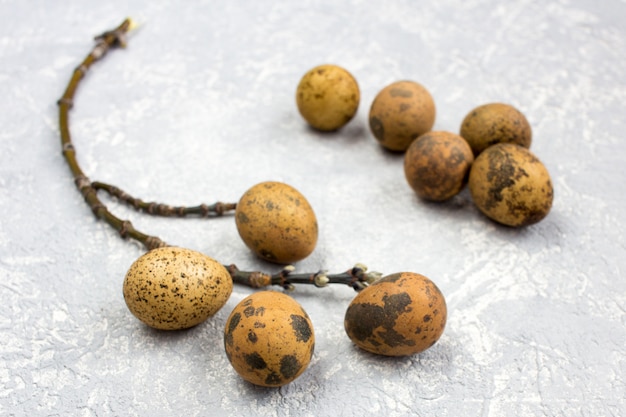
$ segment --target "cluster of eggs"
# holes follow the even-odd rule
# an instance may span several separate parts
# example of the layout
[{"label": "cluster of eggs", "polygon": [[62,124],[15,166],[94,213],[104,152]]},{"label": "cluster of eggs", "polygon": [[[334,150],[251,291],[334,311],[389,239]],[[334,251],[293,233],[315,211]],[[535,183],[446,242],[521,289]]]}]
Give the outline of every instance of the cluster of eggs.
[{"label": "cluster of eggs", "polygon": [[[369,111],[369,127],[374,137],[385,149],[395,152],[405,152],[404,171],[407,182],[420,198],[435,201],[445,201],[458,194],[468,182],[472,198],[479,210],[492,220],[505,225],[514,227],[531,225],[545,218],[552,207],[553,189],[548,171],[538,158],[529,151],[533,132],[525,116],[512,105],[501,103],[491,103],[479,106],[470,111],[463,120],[458,134],[447,131],[432,131],[436,116],[436,107],[432,96],[425,87],[415,81],[398,81],[385,86],[375,97]],[[358,107],[359,87],[353,76],[343,68],[333,65],[323,65],[312,69],[303,76],[296,92],[298,108],[304,119],[314,128],[326,131],[339,129],[352,119]]]},{"label": "cluster of eggs", "polygon": [[[148,326],[162,330],[178,330],[196,326],[212,316],[225,305],[233,289],[232,279],[227,269],[213,259],[199,252],[179,247],[164,247],[149,251],[134,262],[126,274],[123,285],[123,293],[126,304],[132,314]],[[223,341],[227,358],[236,372],[245,380],[259,386],[278,387],[293,381],[306,370],[312,358],[315,346],[315,335],[312,321],[302,306],[290,296],[278,291],[264,290],[255,292],[242,300],[235,306],[225,323]],[[432,346],[441,336],[446,325],[447,313],[445,298],[434,282],[420,274],[404,272],[386,276],[359,292],[349,305],[345,314],[344,325],[347,335],[358,347],[373,353],[388,356],[404,356],[421,352]]]},{"label": "cluster of eggs", "polygon": [[[405,152],[404,169],[407,182],[417,195],[427,200],[444,201],[459,193],[468,182],[474,200],[481,211],[495,221],[512,226],[521,226],[538,222],[546,216],[552,204],[552,187],[547,170],[530,151],[531,128],[523,114],[510,105],[496,103],[480,106],[470,112],[462,122],[459,134],[443,131],[432,131],[436,113],[434,100],[426,88],[412,80],[391,83],[379,92],[370,107],[369,122],[371,133],[383,147],[393,152]],[[165,247],[149,251],[134,262],[126,274],[123,286],[124,299],[131,313],[148,326],[163,330],[183,329],[197,325],[213,315],[225,305],[232,293],[233,281],[226,267],[202,253],[178,247]],[[274,387],[285,385],[300,376],[309,365],[315,348],[315,335],[311,318],[297,301],[280,291],[256,291],[238,303],[227,318],[223,334],[224,349],[231,365],[242,378],[256,385]],[[448,318],[445,297],[433,281],[417,273],[403,272],[389,275],[366,287],[350,302],[344,317],[345,332],[355,345],[368,352],[388,356],[404,356],[422,352],[436,343],[443,333]],[[235,220],[239,234],[246,246],[262,259],[279,264],[289,264],[305,258],[315,249],[318,235],[317,219],[311,205],[298,190],[281,182],[263,182],[252,187],[243,194],[236,207]],[[360,99],[358,84],[349,71],[334,65],[322,65],[311,70],[302,77],[296,92],[296,102],[301,115],[315,129],[329,132],[341,128],[356,115]]]}]

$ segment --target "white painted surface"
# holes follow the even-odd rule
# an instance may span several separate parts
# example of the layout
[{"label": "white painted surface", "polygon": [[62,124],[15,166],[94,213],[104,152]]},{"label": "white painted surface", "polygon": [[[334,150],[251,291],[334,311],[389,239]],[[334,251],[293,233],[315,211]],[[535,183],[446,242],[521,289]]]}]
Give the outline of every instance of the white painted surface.
[{"label": "white painted surface", "polygon": [[[0,1],[0,353],[0,415],[148,415],[319,416],[334,415],[439,416],[620,416],[626,414],[626,313],[624,184],[626,75],[626,4],[623,0],[517,1],[474,0],[412,1],[190,2],[106,1],[24,2]],[[143,23],[125,51],[114,51],[90,73],[79,90],[71,121],[80,164],[91,178],[113,183],[144,199],[189,205],[236,200],[248,187],[263,180],[282,180],[298,188],[316,209],[321,235],[315,253],[297,265],[299,271],[341,271],[360,261],[381,272],[416,271],[432,278],[447,296],[450,321],[440,342],[422,355],[397,359],[375,357],[355,349],[343,332],[343,314],[354,293],[348,288],[302,288],[292,294],[311,315],[318,339],[311,367],[295,382],[280,389],[260,389],[243,382],[230,368],[222,347],[222,330],[229,312],[250,290],[238,286],[229,302],[213,319],[189,331],[174,333],[152,332],[129,314],[120,287],[127,268],[143,251],[138,245],[123,241],[106,224],[96,221],[74,186],[60,151],[56,104],[75,66],[92,47],[91,37],[118,24],[127,14]],[[435,129],[457,131],[464,115],[475,106],[492,101],[510,102],[526,113],[534,130],[533,152],[547,165],[556,188],[552,213],[539,224],[519,231],[497,226],[477,213],[466,191],[446,205],[419,202],[404,181],[401,158],[382,151],[369,133],[366,114],[376,93],[389,82],[410,78],[430,88],[439,109]],[[311,67],[330,61],[351,70],[361,86],[362,100],[357,118],[336,135],[322,135],[309,130],[296,112],[294,93],[300,76]],[[253,258],[239,239],[232,220],[152,219],[107,200],[112,210],[142,230],[246,269],[277,270]]]}]

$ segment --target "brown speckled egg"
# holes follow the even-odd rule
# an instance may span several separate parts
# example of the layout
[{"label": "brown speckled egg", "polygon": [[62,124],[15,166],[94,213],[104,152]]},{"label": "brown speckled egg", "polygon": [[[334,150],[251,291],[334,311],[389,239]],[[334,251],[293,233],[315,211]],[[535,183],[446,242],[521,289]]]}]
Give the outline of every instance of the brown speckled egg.
[{"label": "brown speckled egg", "polygon": [[532,130],[530,125],[526,118],[521,112],[511,105],[503,103],[490,103],[477,107],[468,113],[461,124],[460,134],[469,144],[473,151],[475,156],[490,146],[499,143],[513,143],[529,149],[532,139]]},{"label": "brown speckled egg", "polygon": [[315,248],[318,236],[318,225],[314,211],[304,196],[294,188],[286,184],[278,182],[263,182],[252,187],[243,195],[237,205],[235,215],[236,223],[239,234],[247,246],[256,254],[266,260],[277,263],[284,264],[295,262],[308,256]]},{"label": "brown speckled egg", "polygon": [[349,305],[344,321],[345,329],[350,339],[359,347],[372,353],[389,356],[402,356],[415,354],[424,351],[436,343],[442,334],[446,325],[447,313],[445,298],[437,286],[427,277],[416,273],[404,272],[384,277],[360,292]]},{"label": "brown speckled egg", "polygon": [[407,181],[416,194],[422,198],[435,201],[447,200],[460,192],[466,184],[469,170],[474,159],[471,148],[463,138],[453,133],[442,131],[432,131],[422,135],[412,142],[405,155],[404,162],[404,170]]},{"label": "brown speckled egg", "polygon": [[224,346],[229,361],[238,374],[247,381],[260,386],[275,387],[282,386],[296,379],[308,366],[314,351],[315,339],[313,327],[308,315],[294,299],[285,294],[274,291],[260,291],[245,298],[234,308],[227,321],[224,334]]},{"label": "brown speckled egg", "polygon": [[469,185],[470,192],[476,205],[486,216],[502,224],[515,227],[531,225],[540,221],[547,216],[552,206],[553,198],[553,188],[549,173],[541,161],[526,148],[510,143],[504,143],[491,146],[485,150],[477,157],[470,170]]},{"label": "brown speckled egg", "polygon": [[123,288],[124,299],[131,313],[150,327],[165,330],[174,330],[192,327],[204,321],[218,311],[227,301],[232,291],[233,285],[232,278],[224,266],[204,254],[187,249],[174,247],[165,247],[152,250],[143,255],[132,264],[125,277]]},{"label": "brown speckled egg", "polygon": [[417,137],[431,130],[435,122],[436,110],[434,101],[427,89],[420,84],[412,81],[398,81],[387,86],[378,93],[371,106],[369,116],[370,130],[381,145],[391,151],[405,151]]},{"label": "brown speckled egg", "polygon": [[327,64],[318,66],[308,71],[302,78],[297,88],[296,99],[298,109],[303,118],[314,128],[323,131],[333,131],[339,129],[350,121],[356,113],[360,102],[360,91],[356,80],[348,71],[341,67]]}]

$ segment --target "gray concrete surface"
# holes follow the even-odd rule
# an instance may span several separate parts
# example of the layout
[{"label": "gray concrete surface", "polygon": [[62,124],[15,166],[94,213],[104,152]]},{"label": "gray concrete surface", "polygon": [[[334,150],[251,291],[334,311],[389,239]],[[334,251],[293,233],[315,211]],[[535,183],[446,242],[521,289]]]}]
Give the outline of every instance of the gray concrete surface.
[{"label": "gray concrete surface", "polygon": [[[626,415],[626,362],[625,201],[626,3],[622,0],[498,1],[492,0],[390,1],[106,1],[23,1],[0,1],[0,414],[8,416],[214,416],[621,416]],[[318,215],[321,236],[314,254],[296,265],[299,271],[343,271],[359,261],[380,272],[415,271],[431,277],[447,296],[449,323],[438,345],[418,356],[395,359],[374,357],[355,348],[343,331],[343,314],[354,293],[347,286],[322,289],[299,287],[293,295],[310,314],[318,339],[311,367],[296,381],[280,389],[261,389],[243,382],[230,367],[222,347],[222,330],[231,309],[252,290],[238,286],[227,304],[214,318],[188,331],[168,333],[149,330],[128,313],[120,290],[126,269],[144,251],[94,218],[73,184],[61,154],[56,103],[75,67],[92,46],[92,36],[117,25],[127,15],[141,22],[126,50],[116,51],[95,66],[78,92],[71,123],[80,163],[91,178],[112,183],[144,199],[191,205],[202,202],[235,201],[249,186],[268,179],[288,182],[306,195]],[[426,204],[416,198],[403,179],[402,158],[382,151],[367,129],[367,112],[376,93],[388,83],[402,79],[418,80],[433,93],[438,111],[435,129],[455,131],[470,108],[492,101],[510,102],[526,114],[534,130],[533,152],[548,166],[556,189],[553,210],[543,222],[522,230],[499,227],[479,214],[466,191],[447,204]],[[349,69],[360,83],[362,98],[357,118],[337,134],[321,135],[308,129],[296,111],[294,95],[299,78],[314,65],[331,62]],[[106,199],[114,213],[131,220],[137,228],[245,269],[278,270],[252,256],[238,237],[232,217],[215,220],[149,218]]]}]

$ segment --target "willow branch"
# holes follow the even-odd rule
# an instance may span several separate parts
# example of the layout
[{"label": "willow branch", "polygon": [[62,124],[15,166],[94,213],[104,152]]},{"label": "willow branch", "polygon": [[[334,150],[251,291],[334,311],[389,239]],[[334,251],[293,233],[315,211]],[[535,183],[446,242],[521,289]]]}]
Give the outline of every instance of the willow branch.
[{"label": "willow branch", "polygon": [[[202,204],[194,207],[176,207],[154,202],[147,202],[131,196],[115,186],[101,182],[91,181],[82,170],[78,162],[75,148],[72,142],[69,126],[69,113],[73,106],[75,93],[81,81],[95,62],[101,59],[113,48],[126,46],[126,36],[131,27],[131,19],[126,19],[118,27],[95,38],[96,44],[87,56],[75,69],[62,97],[58,101],[60,134],[63,155],[71,171],[76,186],[96,217],[104,221],[118,231],[122,238],[131,238],[141,243],[149,250],[169,245],[157,237],[146,234],[134,228],[130,221],[121,219],[111,213],[97,195],[100,190],[142,212],[162,216],[177,216],[198,215],[206,217],[218,216],[236,208],[236,204],[218,202],[211,205]],[[382,274],[375,272],[367,272],[365,265],[357,264],[352,268],[340,274],[328,274],[325,270],[314,273],[294,273],[295,267],[287,266],[277,273],[272,275],[258,271],[241,271],[234,265],[226,266],[235,283],[255,288],[277,285],[291,291],[295,284],[312,284],[318,287],[324,287],[330,284],[344,284],[360,291],[379,278]]]}]

